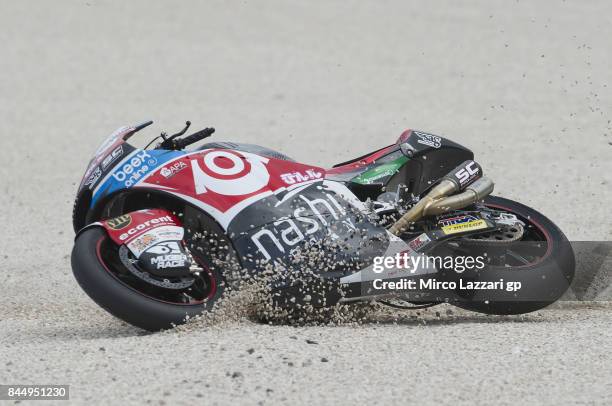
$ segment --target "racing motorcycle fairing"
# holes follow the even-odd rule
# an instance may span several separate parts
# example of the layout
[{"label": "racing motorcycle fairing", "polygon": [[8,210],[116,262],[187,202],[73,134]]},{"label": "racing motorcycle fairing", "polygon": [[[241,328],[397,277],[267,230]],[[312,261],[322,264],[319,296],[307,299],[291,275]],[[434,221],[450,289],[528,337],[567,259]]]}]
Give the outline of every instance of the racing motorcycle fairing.
[{"label": "racing motorcycle fairing", "polygon": [[[99,156],[94,157],[79,187],[73,210],[73,225],[76,232],[93,220],[98,220],[91,215],[99,212],[98,208],[115,195],[129,191],[133,191],[135,186],[147,175],[151,173],[165,163],[184,154],[178,151],[156,150],[141,150],[135,148],[121,139],[120,139],[101,152]],[[163,188],[156,188],[157,191]]]},{"label": "racing motorcycle fairing", "polygon": [[389,191],[394,190],[401,185],[405,188],[405,192],[410,194],[419,195],[431,187],[434,182],[460,163],[473,158],[472,151],[454,142],[439,136],[415,130],[405,130],[394,144],[353,160],[336,165],[327,171],[326,178],[346,182],[351,190],[362,199],[375,198],[384,190]]},{"label": "racing motorcycle fairing", "polygon": [[[281,194],[276,194],[265,198],[248,207],[238,214],[230,225],[229,232],[238,236],[233,240],[236,250],[247,260],[244,266],[254,270],[263,263],[272,262],[287,267],[299,255],[309,255],[309,265],[318,272],[329,272],[333,271],[350,272],[354,271],[384,252],[389,241],[389,234],[385,229],[376,225],[369,218],[363,203],[350,199],[351,193],[345,186],[336,182],[325,180],[301,186]],[[258,219],[255,227],[251,226],[253,219]],[[234,230],[243,230],[235,234]]]},{"label": "racing motorcycle fairing", "polygon": [[[142,179],[136,186],[163,190],[203,210],[216,220],[227,231],[235,216],[250,205],[266,197],[281,193],[302,185],[319,181],[324,178],[325,170],[317,167],[279,159],[271,158],[247,152],[227,149],[209,149],[188,153],[167,162]],[[254,218],[255,223],[261,220]]]},{"label": "racing motorcycle fairing", "polygon": [[134,212],[127,213],[117,217],[99,222],[102,227],[105,228],[111,240],[118,245],[126,245],[137,259],[144,251],[159,242],[172,241],[180,241],[183,239],[184,231],[181,223],[177,216],[168,211],[159,209],[145,209]]},{"label": "racing motorcycle fairing", "polygon": [[[297,252],[311,249],[314,242],[325,242],[326,246],[337,245],[334,251],[313,264],[317,272],[339,271],[344,275],[367,266],[373,258],[388,251],[390,233],[368,220],[366,207],[343,183],[325,179],[326,170],[318,167],[230,148],[211,148],[194,151],[144,150],[133,148],[121,136],[131,130],[127,127],[117,131],[98,149],[89,166],[100,172],[93,180],[81,182],[80,193],[91,192],[88,209],[102,204],[112,196],[129,191],[143,190],[158,191],[177,198],[207,213],[221,226],[232,242],[245,268],[256,271],[258,265],[265,262],[288,265]],[[179,242],[183,239],[184,231],[178,218],[168,211],[153,209],[133,212],[99,222],[117,245],[125,245],[137,259],[159,243],[170,241]]]},{"label": "racing motorcycle fairing", "polygon": [[[463,150],[465,156],[471,156],[471,152],[452,142],[437,136],[410,130],[403,133],[395,144],[326,171],[319,167],[298,163],[285,156],[262,147],[229,143],[208,143],[196,151],[158,150],[135,149],[124,140],[135,128],[123,127],[116,131],[98,148],[79,187],[79,196],[89,196],[84,212],[103,203],[116,194],[139,190],[160,192],[179,199],[203,211],[212,217],[228,235],[247,269],[255,270],[260,263],[271,262],[288,264],[296,253],[315,248],[311,245],[316,242],[337,246],[333,253],[317,265],[319,271],[339,271],[345,275],[368,266],[372,258],[396,250],[406,250],[406,244],[398,240],[394,244],[399,246],[391,249],[391,234],[367,218],[368,210],[355,194],[357,185],[392,185],[397,174],[406,177],[406,166],[416,167],[411,176],[424,178],[419,168],[419,157],[434,158],[441,153],[440,160],[452,149],[453,156],[462,155],[453,150]],[[173,227],[177,235],[183,231],[178,220],[170,214],[150,210],[137,214],[129,214],[101,222],[116,243],[126,245],[137,258],[156,241],[158,230],[135,237],[112,228],[124,218],[142,218],[152,214],[160,216],[142,221],[157,221],[165,216],[177,224],[163,224],[163,227]],[[348,176],[352,180],[346,184],[340,179]]]},{"label": "racing motorcycle fairing", "polygon": [[[118,129],[108,136],[96,150],[88,165],[84,175],[80,183],[78,191],[81,192],[84,188],[92,189],[95,184],[99,181],[104,171],[110,169],[117,159],[121,157],[125,152],[123,146],[124,142],[122,135],[127,134],[131,127],[124,126]],[[127,144],[126,149],[135,149]]]},{"label": "racing motorcycle fairing", "polygon": [[123,135],[131,132],[133,127],[122,127],[110,136],[95,153],[81,182],[75,203],[73,217],[75,232],[87,224],[89,215],[101,211],[96,209],[117,194],[129,191],[148,190],[170,194],[201,209],[210,214],[225,230],[235,215],[250,204],[264,197],[302,184],[316,181],[324,177],[325,170],[315,166],[302,164],[284,159],[269,157],[244,151],[211,148],[197,151],[183,151],[158,149],[148,150],[136,149],[123,140]]},{"label": "racing motorcycle fairing", "polygon": [[124,126],[119,128],[109,135],[100,145],[96,150],[93,157],[90,161],[78,189],[79,193],[86,189],[93,190],[95,185],[105,175],[118,163],[120,159],[136,149],[126,142],[133,134],[151,124],[152,120],[136,126]]}]

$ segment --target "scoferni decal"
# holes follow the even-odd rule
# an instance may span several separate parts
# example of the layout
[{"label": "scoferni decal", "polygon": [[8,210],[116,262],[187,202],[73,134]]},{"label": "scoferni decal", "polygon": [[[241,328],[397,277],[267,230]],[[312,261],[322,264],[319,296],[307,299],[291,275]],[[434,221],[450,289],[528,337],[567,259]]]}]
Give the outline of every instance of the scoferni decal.
[{"label": "scoferni decal", "polygon": [[183,151],[151,150],[143,150],[137,149],[127,156],[108,173],[105,176],[94,191],[90,206],[92,208],[99,199],[121,189],[127,189],[132,187],[142,180],[146,176],[154,171],[169,161],[180,157],[188,153]]}]

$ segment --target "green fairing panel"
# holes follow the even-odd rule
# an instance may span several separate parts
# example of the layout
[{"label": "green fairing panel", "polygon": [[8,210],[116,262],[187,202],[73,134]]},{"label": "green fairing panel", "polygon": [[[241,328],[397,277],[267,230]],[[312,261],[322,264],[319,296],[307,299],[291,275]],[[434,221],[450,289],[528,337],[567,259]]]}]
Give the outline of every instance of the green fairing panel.
[{"label": "green fairing panel", "polygon": [[364,172],[358,176],[352,179],[352,182],[362,184],[382,183],[385,184],[394,174],[398,172],[401,167],[410,159],[402,154],[401,156],[392,161],[380,164]]}]

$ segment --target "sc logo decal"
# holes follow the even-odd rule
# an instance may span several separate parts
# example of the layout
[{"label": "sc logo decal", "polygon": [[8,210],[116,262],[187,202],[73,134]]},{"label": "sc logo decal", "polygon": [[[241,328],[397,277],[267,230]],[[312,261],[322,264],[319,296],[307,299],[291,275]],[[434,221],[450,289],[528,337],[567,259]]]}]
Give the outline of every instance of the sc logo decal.
[{"label": "sc logo decal", "polygon": [[[206,153],[191,161],[196,194],[203,194],[209,191],[219,194],[230,196],[237,196],[249,194],[259,190],[268,184],[270,176],[265,165],[270,159],[256,155],[243,152],[239,153],[231,150],[214,150]],[[200,166],[201,160],[205,166]]]},{"label": "sc logo decal", "polygon": [[460,185],[463,186],[476,177],[480,171],[479,165],[474,161],[469,161],[465,167],[456,172],[455,175],[458,180]]}]

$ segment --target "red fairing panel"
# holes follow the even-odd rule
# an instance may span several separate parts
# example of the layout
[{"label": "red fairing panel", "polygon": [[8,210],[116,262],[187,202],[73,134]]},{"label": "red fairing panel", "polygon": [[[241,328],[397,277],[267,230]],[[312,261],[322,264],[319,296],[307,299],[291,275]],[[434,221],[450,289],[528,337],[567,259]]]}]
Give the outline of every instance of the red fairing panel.
[{"label": "red fairing panel", "polygon": [[349,163],[327,170],[327,174],[331,175],[336,174],[340,174],[351,171],[356,170],[369,165],[373,163],[378,159],[384,156],[390,152],[394,149],[396,145],[400,144],[407,141],[413,131],[409,129],[403,132],[398,138],[395,144],[386,147],[372,153],[356,161]]},{"label": "red fairing panel", "polygon": [[142,180],[137,186],[158,189],[176,195],[203,209],[219,222],[225,229],[236,215],[247,206],[267,196],[296,186],[321,180],[325,177],[325,170],[321,168],[289,161],[266,157],[251,153],[226,149],[210,149],[191,153],[169,162],[158,170]]},{"label": "red fairing panel", "polygon": [[184,234],[184,230],[179,219],[174,215],[166,210],[156,209],[145,209],[125,214],[115,218],[102,221],[100,223],[106,230],[112,241],[119,245],[125,244],[137,258],[146,250],[157,243],[164,241],[182,241]]},{"label": "red fairing panel", "polygon": [[327,170],[327,174],[339,174],[352,171],[369,165],[375,162],[376,160],[392,151],[395,147],[395,144],[384,148],[358,160],[350,163],[335,167]]},{"label": "red fairing panel", "polygon": [[106,220],[100,222],[107,231],[111,239],[119,245],[127,244],[146,234],[151,232],[156,229],[164,227],[182,227],[178,218],[168,211],[159,209],[145,209],[125,214],[115,218]]},{"label": "red fairing panel", "polygon": [[412,132],[412,130],[408,129],[402,133],[396,142],[396,144],[400,144],[406,142],[409,138]]}]

